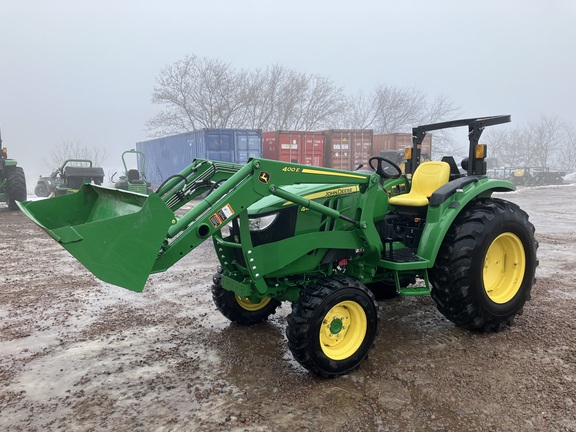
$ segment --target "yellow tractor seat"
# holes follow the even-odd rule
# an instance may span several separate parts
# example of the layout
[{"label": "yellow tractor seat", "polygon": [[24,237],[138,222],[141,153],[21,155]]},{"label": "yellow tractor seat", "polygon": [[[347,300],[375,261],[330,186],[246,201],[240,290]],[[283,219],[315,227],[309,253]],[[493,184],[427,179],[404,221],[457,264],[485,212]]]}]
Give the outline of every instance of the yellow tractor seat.
[{"label": "yellow tractor seat", "polygon": [[427,206],[429,203],[429,199],[433,192],[443,185],[448,183],[450,174],[450,166],[448,163],[439,161],[422,162],[417,168],[413,174],[411,188],[409,193],[392,197],[388,200],[390,204],[398,206],[409,206],[416,207]]}]

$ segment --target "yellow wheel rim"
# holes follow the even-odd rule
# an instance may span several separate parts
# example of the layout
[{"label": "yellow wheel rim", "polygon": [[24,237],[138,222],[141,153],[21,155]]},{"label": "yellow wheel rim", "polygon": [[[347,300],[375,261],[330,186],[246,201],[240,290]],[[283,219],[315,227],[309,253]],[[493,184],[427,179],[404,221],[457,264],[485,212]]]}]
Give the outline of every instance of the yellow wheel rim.
[{"label": "yellow wheel rim", "polygon": [[270,303],[271,299],[270,297],[266,297],[262,299],[259,303],[252,303],[248,297],[241,297],[236,294],[236,300],[239,305],[244,309],[252,312],[260,310]]},{"label": "yellow wheel rim", "polygon": [[325,316],[322,323],[320,331],[320,345],[323,352],[326,356],[333,360],[343,360],[353,355],[360,347],[365,337],[367,330],[367,321],[366,314],[362,307],[357,303],[352,301],[344,301],[334,306]]},{"label": "yellow wheel rim", "polygon": [[522,242],[517,236],[511,233],[503,233],[494,240],[487,251],[484,262],[483,275],[484,288],[489,298],[494,302],[499,304],[503,304],[511,300],[518,292],[522,283],[526,268],[526,258]]}]

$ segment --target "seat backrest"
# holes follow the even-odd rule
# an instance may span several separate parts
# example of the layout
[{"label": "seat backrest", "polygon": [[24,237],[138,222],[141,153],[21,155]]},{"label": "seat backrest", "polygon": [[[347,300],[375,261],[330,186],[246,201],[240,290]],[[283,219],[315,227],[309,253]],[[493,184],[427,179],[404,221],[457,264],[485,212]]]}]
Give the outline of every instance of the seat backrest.
[{"label": "seat backrest", "polygon": [[128,181],[133,182],[139,181],[140,179],[140,175],[138,170],[136,169],[129,169],[127,173],[127,175]]},{"label": "seat backrest", "polygon": [[396,206],[421,207],[426,207],[429,203],[429,199],[432,193],[449,181],[450,173],[450,167],[448,163],[440,161],[431,161],[421,163],[415,171],[412,177],[412,181],[410,191],[406,194],[397,195],[389,198],[389,203]]},{"label": "seat backrest", "polygon": [[410,193],[422,195],[429,198],[433,192],[444,184],[448,183],[450,175],[450,166],[448,163],[440,161],[428,161],[420,164],[415,171],[412,180],[411,190]]},{"label": "seat backrest", "polygon": [[454,159],[454,157],[450,156],[445,156],[443,157],[442,157],[441,161],[448,163],[450,167],[450,181],[462,177],[462,175]]}]

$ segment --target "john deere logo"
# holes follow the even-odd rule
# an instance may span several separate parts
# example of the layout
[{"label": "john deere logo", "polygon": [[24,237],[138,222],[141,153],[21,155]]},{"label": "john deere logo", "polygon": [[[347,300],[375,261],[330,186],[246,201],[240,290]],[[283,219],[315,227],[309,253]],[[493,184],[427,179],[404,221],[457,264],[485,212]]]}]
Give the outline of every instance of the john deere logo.
[{"label": "john deere logo", "polygon": [[265,184],[267,184],[270,180],[270,174],[264,171],[262,171],[259,175],[258,180],[259,178],[259,181]]}]

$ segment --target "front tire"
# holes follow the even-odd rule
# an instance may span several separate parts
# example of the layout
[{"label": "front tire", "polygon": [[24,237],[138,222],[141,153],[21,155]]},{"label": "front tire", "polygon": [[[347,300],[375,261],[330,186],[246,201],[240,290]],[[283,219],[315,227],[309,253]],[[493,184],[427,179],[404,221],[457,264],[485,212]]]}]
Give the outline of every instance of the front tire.
[{"label": "front tire", "polygon": [[301,365],[314,374],[326,377],[343,375],[358,368],[361,362],[366,359],[376,337],[378,322],[378,309],[374,296],[367,287],[350,277],[325,277],[310,285],[302,292],[299,298],[292,306],[292,313],[287,317],[288,324],[286,332],[288,340],[288,345],[294,357]]},{"label": "front tire", "polygon": [[528,221],[528,215],[515,204],[499,199],[491,198],[476,201],[458,217],[448,232],[441,247],[434,267],[430,273],[432,288],[431,294],[442,314],[457,325],[471,330],[484,331],[498,331],[512,324],[515,317],[522,312],[525,302],[529,300],[538,262],[536,255],[538,245],[534,238],[534,226]]},{"label": "front tire", "polygon": [[213,301],[220,312],[231,321],[243,325],[252,325],[267,320],[270,315],[274,314],[276,310],[281,303],[278,300],[268,297],[263,298],[259,303],[254,303],[247,298],[239,296],[232,292],[227,290],[222,287],[222,269],[219,267],[213,277],[212,293]]}]

